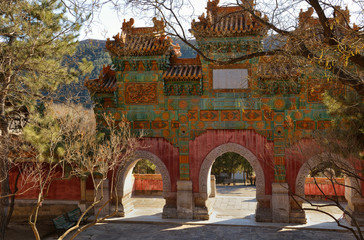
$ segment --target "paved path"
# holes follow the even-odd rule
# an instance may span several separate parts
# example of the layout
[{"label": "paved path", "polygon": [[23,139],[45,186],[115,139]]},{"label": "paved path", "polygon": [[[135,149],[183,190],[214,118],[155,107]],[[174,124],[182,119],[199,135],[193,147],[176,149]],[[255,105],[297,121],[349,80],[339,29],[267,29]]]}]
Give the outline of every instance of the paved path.
[{"label": "paved path", "polygon": [[[255,186],[246,186],[242,185],[228,186],[217,186],[217,195],[213,206],[214,212],[216,218],[231,219],[250,219],[254,222],[254,215],[257,203],[255,197],[256,195]],[[332,218],[327,215],[313,211],[306,211],[306,217],[309,224],[314,224],[316,225],[329,222],[333,222]],[[320,209],[328,212],[337,218],[340,218],[342,215],[342,211],[336,207],[326,207]],[[311,206],[305,202],[303,205],[304,208],[308,208]],[[325,202],[316,202],[315,203],[322,204]]]},{"label": "paved path", "polygon": [[[161,224],[114,223],[95,226],[80,234],[77,238],[77,240],[147,240],[165,240],[190,240],[194,239],[199,240],[214,240],[212,239],[220,240],[224,239],[231,240],[237,239],[246,240],[309,240],[313,239],[318,240],[339,240],[343,239],[348,240],[354,239],[349,233],[343,232],[318,231],[310,230],[302,230],[275,228],[260,227],[232,226],[193,225]],[[53,238],[48,238],[48,240],[55,239]]]},{"label": "paved path", "polygon": [[[255,186],[249,186],[238,185],[234,186],[217,186],[217,196],[211,199],[214,201],[213,210],[213,214],[208,223],[212,223],[227,222],[234,225],[240,225],[238,224],[254,226],[255,224],[255,211],[257,203],[255,197]],[[165,201],[162,197],[148,197],[138,196],[133,198],[135,211],[124,219],[130,219],[135,220],[144,219],[148,221],[161,221],[162,211]],[[324,214],[313,211],[306,211],[307,224],[306,227],[323,228],[331,227],[331,225],[336,225],[330,217]],[[328,207],[324,209],[337,218],[342,217],[342,213],[337,207]],[[303,207],[309,207],[309,204],[304,204]]]},{"label": "paved path", "polygon": [[[276,239],[282,240],[289,239],[300,240],[300,239],[331,240],[342,239],[349,240],[354,239],[351,233],[343,231],[343,229],[338,227],[332,220],[324,215],[313,212],[306,212],[308,223],[303,225],[274,223],[259,223],[255,222],[254,215],[256,205],[255,194],[255,188],[248,186],[217,186],[218,195],[215,199],[214,208],[214,213],[208,221],[187,220],[177,219],[162,219],[162,211],[165,201],[162,197],[133,197],[135,209],[128,217],[112,219],[108,224],[102,224],[89,228],[76,239],[87,240],[139,239],[143,240],[154,239],[182,239],[186,240],[193,239],[197,239],[201,240],[208,239]],[[16,230],[18,226],[12,226],[16,228],[8,234],[10,240],[14,239],[29,240],[33,238],[29,227]],[[330,213],[340,216],[341,214],[338,209],[329,209]],[[53,234],[42,239],[49,240],[57,239],[57,236]],[[27,234],[23,231],[27,229]]]}]

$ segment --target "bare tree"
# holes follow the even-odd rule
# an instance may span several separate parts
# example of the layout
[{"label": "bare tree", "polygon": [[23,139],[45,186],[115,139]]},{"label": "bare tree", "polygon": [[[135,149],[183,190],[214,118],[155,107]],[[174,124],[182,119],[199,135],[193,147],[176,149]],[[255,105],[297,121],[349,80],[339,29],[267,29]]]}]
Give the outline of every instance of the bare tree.
[{"label": "bare tree", "polygon": [[[113,216],[118,213],[118,203],[119,199],[116,186],[115,179],[117,179],[118,169],[123,166],[124,162],[132,156],[134,152],[139,146],[138,138],[131,133],[129,129],[129,123],[124,118],[119,122],[115,122],[112,116],[106,114],[101,116],[103,120],[98,130],[95,129],[96,125],[92,113],[90,116],[90,111],[81,107],[73,106],[68,107],[62,106],[54,106],[48,108],[48,112],[36,121],[32,120],[24,130],[25,139],[33,143],[38,152],[37,158],[35,161],[35,169],[38,174],[39,183],[38,185],[39,191],[37,203],[29,220],[35,235],[39,240],[39,233],[37,232],[36,223],[39,209],[53,182],[57,180],[73,177],[87,177],[91,179],[95,190],[95,195],[93,200],[76,224],[65,232],[59,239],[62,239],[68,235],[73,239],[81,232],[88,228]],[[95,212],[95,218],[91,223],[81,226],[82,218],[91,211],[100,203],[102,204],[99,208],[98,212]],[[105,215],[100,215],[100,213],[105,206],[112,202],[116,202],[115,208],[112,212]],[[33,141],[40,137],[44,138],[44,134],[50,135],[49,128],[53,135],[46,140],[46,145],[39,146],[39,141]],[[104,193],[103,184],[109,178],[111,188],[109,193]],[[61,174],[55,170],[60,167],[63,169]],[[45,157],[48,163],[44,166]],[[108,195],[110,199],[103,199]],[[34,129],[37,133],[34,136]],[[65,166],[70,170],[66,171]]]}]

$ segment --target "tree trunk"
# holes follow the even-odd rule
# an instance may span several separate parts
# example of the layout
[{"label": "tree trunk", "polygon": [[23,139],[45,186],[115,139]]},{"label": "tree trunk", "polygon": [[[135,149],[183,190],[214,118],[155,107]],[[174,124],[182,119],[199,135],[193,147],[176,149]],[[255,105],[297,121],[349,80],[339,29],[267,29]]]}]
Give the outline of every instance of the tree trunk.
[{"label": "tree trunk", "polygon": [[21,174],[20,168],[19,170],[14,184],[14,192],[12,192],[12,194],[10,198],[10,204],[8,213],[6,226],[8,226],[10,222],[13,212],[15,203],[15,197],[18,190],[17,184],[20,176]]},{"label": "tree trunk", "polygon": [[8,214],[9,202],[9,198],[7,197],[3,197],[9,195],[10,191],[9,185],[8,168],[8,164],[6,160],[4,155],[1,163],[2,171],[2,175],[6,174],[6,176],[2,176],[4,180],[1,183],[1,194],[2,198],[0,200],[0,240],[5,240],[5,234],[7,223]]},{"label": "tree trunk", "polygon": [[0,240],[5,240],[5,234],[7,223],[9,203],[9,197],[10,192],[9,181],[9,176],[8,174],[9,170],[7,140],[9,136],[8,131],[8,123],[4,115],[5,100],[2,98],[1,106],[0,127],[1,132],[0,135],[0,144],[2,145],[0,151],[0,176],[2,181],[1,184],[0,212]]}]

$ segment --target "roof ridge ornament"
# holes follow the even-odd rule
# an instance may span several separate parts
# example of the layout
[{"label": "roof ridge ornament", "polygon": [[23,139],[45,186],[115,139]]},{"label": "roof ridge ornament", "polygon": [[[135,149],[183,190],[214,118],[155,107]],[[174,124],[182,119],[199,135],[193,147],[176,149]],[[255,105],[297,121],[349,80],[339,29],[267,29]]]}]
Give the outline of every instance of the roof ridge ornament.
[{"label": "roof ridge ornament", "polygon": [[[194,36],[198,38],[201,37],[236,37],[250,35],[263,35],[267,32],[267,28],[259,21],[248,12],[244,11],[242,7],[238,5],[234,6],[218,6],[220,0],[209,0],[207,3],[207,12],[198,17],[199,22],[193,20],[191,26],[191,31]],[[242,5],[248,5],[248,7],[254,9],[254,0],[241,0]],[[262,14],[258,11],[255,10],[255,14],[260,17]],[[268,19],[265,15],[263,19]]]},{"label": "roof ridge ornament", "polygon": [[163,20],[164,19],[158,20],[157,17],[153,17],[152,21],[154,25],[153,27],[133,27],[135,20],[131,17],[129,21],[124,20],[123,24],[121,29],[123,34],[129,36],[138,36],[142,35],[149,36],[153,36],[164,35],[165,31],[165,24]]},{"label": "roof ridge ornament", "polygon": [[117,34],[113,38],[114,40],[107,39],[106,44],[106,48],[112,55],[117,56],[137,56],[160,55],[167,55],[171,53],[179,55],[179,47],[175,47],[172,43],[172,39],[168,37],[165,33],[165,23],[163,18],[159,20],[156,16],[152,18],[153,26],[151,27],[134,27],[134,19],[132,18],[128,21],[124,20],[122,24],[122,32]]}]

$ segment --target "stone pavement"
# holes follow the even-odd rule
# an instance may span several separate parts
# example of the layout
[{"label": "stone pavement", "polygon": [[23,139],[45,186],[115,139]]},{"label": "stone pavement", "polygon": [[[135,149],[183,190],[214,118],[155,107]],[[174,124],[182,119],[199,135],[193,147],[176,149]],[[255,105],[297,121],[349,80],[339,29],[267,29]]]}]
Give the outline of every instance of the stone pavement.
[{"label": "stone pavement", "polygon": [[[343,239],[348,240],[354,239],[349,233],[345,232],[320,231],[314,230],[301,230],[280,228],[236,226],[193,225],[167,224],[125,223],[116,223],[102,224],[91,228],[80,234],[76,239],[81,240],[153,240],[157,239],[162,240],[166,239],[169,240],[206,240],[204,239],[213,240],[232,240],[236,239],[247,240],[305,240],[311,239],[320,240],[339,240]],[[49,238],[46,240],[50,240],[55,238]]]},{"label": "stone pavement", "polygon": [[[214,208],[214,213],[208,221],[187,220],[179,219],[162,219],[162,211],[165,201],[162,197],[133,197],[135,209],[129,216],[122,218],[115,218],[110,220],[108,224],[101,224],[91,227],[77,237],[77,239],[84,240],[88,239],[92,240],[111,239],[185,239],[247,239],[277,239],[281,240],[290,239],[322,239],[326,240],[331,239],[335,240],[340,239],[350,240],[354,238],[352,234],[338,227],[331,219],[324,215],[314,212],[306,211],[308,223],[304,225],[294,224],[268,223],[259,223],[255,222],[254,215],[256,205],[255,194],[255,188],[250,186],[217,186],[218,193],[215,199]],[[338,209],[330,208],[329,212],[339,217],[341,213]],[[58,239],[54,234],[42,239],[51,240]],[[29,238],[22,238],[20,240],[26,240]]]},{"label": "stone pavement", "polygon": [[[196,220],[170,219],[162,219],[162,211],[165,201],[162,197],[133,197],[135,210],[130,214],[123,218],[114,218],[111,222],[125,222],[132,223],[136,222],[143,223],[162,223],[177,224],[200,225],[214,225],[233,226],[272,227],[296,229],[305,229],[336,230],[341,231],[343,228],[338,227],[336,223],[326,215],[312,211],[306,211],[307,220],[307,224],[292,224],[270,223],[263,223],[255,222],[255,207],[256,209],[255,191],[254,187],[236,186],[217,186],[218,195],[215,197],[215,201],[213,206],[214,210],[209,220],[200,221]],[[335,207],[327,208],[329,212],[338,218],[342,215],[341,211]],[[340,221],[345,224],[344,220]],[[221,192],[225,192],[225,194],[221,194]],[[241,194],[238,193],[240,190]]]},{"label": "stone pavement", "polygon": [[[216,196],[214,206],[214,213],[208,221],[185,220],[179,219],[162,219],[161,214],[164,203],[164,199],[160,197],[134,197],[134,203],[135,209],[132,214],[124,218],[114,218],[107,224],[101,224],[91,228],[79,235],[77,239],[84,240],[88,239],[92,240],[105,239],[173,239],[223,239],[278,239],[280,240],[291,239],[297,240],[302,239],[333,239],[331,240],[342,239],[349,240],[354,239],[352,234],[338,227],[333,221],[322,214],[307,212],[308,224],[304,225],[292,224],[268,223],[257,223],[254,219],[254,213],[256,205],[255,194],[255,188],[250,186],[241,186],[217,186],[218,195]],[[330,213],[340,216],[341,212],[336,209],[329,209]],[[55,238],[46,238],[50,240]]]}]

